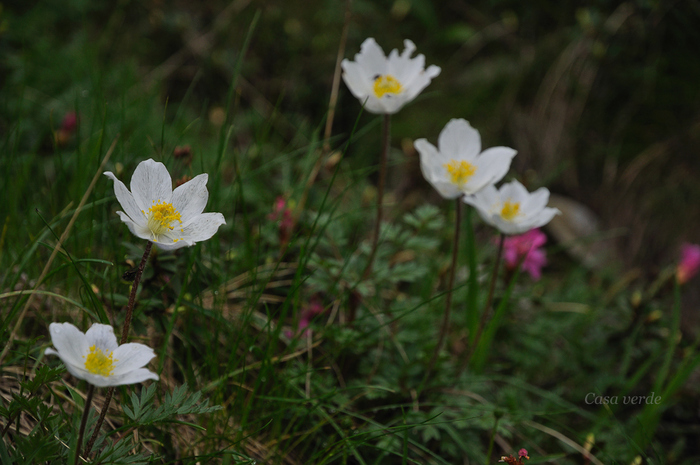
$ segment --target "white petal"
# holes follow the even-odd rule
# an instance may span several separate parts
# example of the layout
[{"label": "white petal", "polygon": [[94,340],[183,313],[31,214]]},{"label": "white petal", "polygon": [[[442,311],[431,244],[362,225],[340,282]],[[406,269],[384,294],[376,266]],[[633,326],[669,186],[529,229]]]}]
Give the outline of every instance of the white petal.
[{"label": "white petal", "polygon": [[405,48],[400,57],[396,49],[393,49],[387,61],[387,73],[393,76],[401,82],[404,86],[409,85],[418,74],[423,71],[425,63],[425,58],[422,54],[411,59],[411,55],[415,52],[416,46],[411,40],[405,40],[404,43]]},{"label": "white petal", "polygon": [[155,353],[153,349],[143,344],[137,343],[128,343],[120,346],[113,352],[114,368],[112,376],[119,376],[134,370],[144,367],[151,359],[155,357]]},{"label": "white petal", "polygon": [[194,242],[184,237],[184,229],[179,225],[177,228],[159,236],[157,240],[151,239],[152,242],[162,250],[173,250],[194,245]]},{"label": "white petal", "polygon": [[521,234],[531,229],[527,224],[521,223],[517,221],[507,221],[503,219],[500,215],[492,215],[490,223],[504,234],[511,235]]},{"label": "white petal", "polygon": [[118,210],[117,213],[120,217],[121,221],[125,223],[128,227],[131,232],[136,236],[142,239],[148,240],[152,240],[152,232],[148,229],[146,221],[144,216],[143,222],[138,224],[134,222],[124,213]]},{"label": "white petal", "polygon": [[404,51],[402,52],[402,56],[404,59],[408,59],[415,52],[416,48],[415,44],[410,40],[405,38],[404,43]]},{"label": "white petal", "polygon": [[362,68],[356,63],[344,59],[341,65],[344,71],[342,75],[344,81],[351,92],[362,104],[373,91],[372,84],[372,77]]},{"label": "white petal", "polygon": [[422,73],[430,80],[431,80],[436,77],[441,73],[441,68],[436,65],[431,65]]},{"label": "white petal", "polygon": [[463,119],[451,119],[440,133],[438,140],[438,146],[440,151],[446,158],[469,162],[472,163],[481,150],[481,142],[479,132],[470,125],[469,122]]},{"label": "white petal", "polygon": [[382,49],[373,38],[368,38],[362,43],[360,52],[355,57],[355,62],[367,72],[372,80],[377,75],[382,75],[386,74],[387,60],[385,55]]},{"label": "white petal", "polygon": [[477,212],[484,222],[490,225],[495,226],[493,222],[489,213],[488,209],[485,209],[483,205],[477,202],[477,199],[472,195],[470,196],[466,196],[462,197],[462,201],[467,204],[472,206]]},{"label": "white petal", "polygon": [[202,213],[208,200],[208,191],[206,187],[208,176],[207,174],[201,174],[176,188],[173,193],[171,199],[174,209],[180,213],[182,222],[186,223],[192,218]]},{"label": "white petal", "polygon": [[103,351],[114,351],[118,346],[117,340],[112,326],[96,323],[89,328],[85,334],[88,343],[90,347],[95,346]]},{"label": "white petal", "polygon": [[384,106],[374,94],[373,87],[373,81],[369,81],[366,77],[367,72],[360,67],[357,63],[352,62],[348,62],[344,69],[346,70],[343,74],[343,79],[351,92],[359,101],[366,111],[376,114],[385,114],[387,112]]},{"label": "white petal", "polygon": [[52,343],[57,350],[47,349],[45,353],[49,354],[58,355],[66,365],[79,365],[84,364],[86,355],[88,354],[90,346],[85,334],[76,327],[70,323],[51,323],[49,327]]},{"label": "white petal", "polygon": [[112,386],[113,385],[110,380],[110,377],[107,377],[100,375],[95,374],[85,370],[83,366],[78,366],[65,363],[67,369],[71,375],[77,378],[82,379],[95,386],[100,387]]},{"label": "white petal", "polygon": [[425,70],[417,74],[410,82],[406,83],[404,92],[402,94],[408,102],[412,100],[424,89],[430,84],[432,78],[440,74],[440,68],[434,65]]},{"label": "white petal", "polygon": [[103,174],[113,180],[114,184],[114,191],[118,201],[127,214],[132,220],[136,220],[140,217],[144,216],[142,209],[137,203],[131,193],[121,181],[117,179],[115,175],[111,172],[106,172]]},{"label": "white petal", "polygon": [[531,229],[543,226],[550,222],[553,218],[555,216],[562,213],[558,209],[554,208],[544,208],[544,209],[532,217],[528,222],[528,230]]},{"label": "white petal", "polygon": [[141,210],[147,211],[156,201],[160,200],[165,203],[169,203],[172,195],[172,181],[165,165],[150,159],[139,163],[133,174],[130,185],[132,194]]},{"label": "white petal", "polygon": [[436,147],[425,139],[419,139],[414,142],[414,146],[419,154],[420,165],[424,178],[430,182],[436,181],[436,176],[441,170],[440,159],[438,151]]},{"label": "white petal", "polygon": [[214,235],[222,224],[226,224],[224,217],[221,213],[204,213],[194,218],[187,224],[183,225],[183,238],[193,244],[197,242],[209,239]]},{"label": "white petal", "polygon": [[456,198],[462,195],[462,191],[445,177],[445,169],[442,162],[444,157],[438,152],[437,148],[430,143],[425,139],[419,139],[414,142],[414,146],[419,153],[420,163],[421,170],[425,179],[434,187],[443,198],[450,199]]},{"label": "white petal", "polygon": [[449,181],[439,180],[431,183],[433,186],[443,198],[448,199],[454,199],[463,196],[464,192],[457,186]]},{"label": "white petal", "polygon": [[523,202],[529,198],[529,193],[525,187],[521,183],[516,180],[512,181],[501,186],[500,193],[501,198],[505,200],[510,199],[514,202]]},{"label": "white petal", "polygon": [[140,368],[118,376],[113,376],[109,378],[112,385],[125,385],[139,383],[143,382],[149,379],[154,380],[158,380],[159,376],[155,373],[145,368]]},{"label": "white petal", "polygon": [[370,95],[362,102],[364,110],[374,114],[393,114],[397,112],[400,107],[395,104],[391,102],[387,103],[381,101],[374,96]]},{"label": "white petal", "polygon": [[489,184],[474,194],[472,195],[465,196],[463,200],[467,204],[471,205],[479,210],[485,212],[486,216],[490,216],[493,210],[501,204],[500,196],[499,192],[493,184]]},{"label": "white petal", "polygon": [[382,98],[378,99],[372,95],[370,96],[365,104],[365,109],[373,113],[382,114],[393,114],[397,112],[407,103],[411,100],[405,92],[397,94],[385,94]]},{"label": "white petal", "polygon": [[531,193],[528,199],[524,201],[521,207],[524,211],[529,212],[538,212],[544,209],[548,202],[550,194],[549,189],[542,187]]},{"label": "white petal", "polygon": [[94,385],[100,387],[111,385],[108,377],[94,374],[88,371],[84,368],[85,360],[82,356],[80,363],[75,363],[53,350],[47,349],[45,353],[50,354],[58,355],[63,362],[68,372],[76,378],[85,380]]},{"label": "white petal", "polygon": [[137,369],[121,375],[116,375],[104,376],[91,373],[90,372],[73,368],[67,365],[68,371],[77,378],[82,379],[97,387],[107,387],[131,384],[142,382],[148,379],[158,380],[158,375],[146,369]]},{"label": "white petal", "polygon": [[465,191],[465,193],[471,193],[476,192],[488,184],[494,184],[501,180],[509,170],[512,158],[517,153],[515,150],[505,147],[496,147],[485,150],[476,160],[475,163],[477,169],[473,177],[470,179],[469,186],[470,191]]}]

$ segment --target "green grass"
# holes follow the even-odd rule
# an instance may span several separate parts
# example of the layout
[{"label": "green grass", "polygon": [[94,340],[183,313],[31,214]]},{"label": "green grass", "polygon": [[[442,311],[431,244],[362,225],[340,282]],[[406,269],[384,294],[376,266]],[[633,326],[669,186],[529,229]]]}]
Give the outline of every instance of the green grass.
[{"label": "green grass", "polygon": [[[698,462],[694,370],[699,360],[691,331],[676,339],[684,292],[673,289],[673,234],[639,255],[656,259],[646,272],[636,274],[626,258],[597,270],[586,269],[550,240],[549,263],[540,282],[521,274],[509,284],[504,273],[497,282],[495,303],[503,309],[471,366],[462,369],[468,335],[484,305],[495,254],[494,233],[474,215],[465,217],[449,334],[428,380],[423,384],[443,313],[454,223],[453,203],[440,201],[421,178],[410,141],[423,136],[433,141],[450,117],[467,117],[482,133],[485,146],[510,145],[519,149],[511,176],[587,199],[604,211],[605,199],[587,194],[611,187],[600,179],[603,165],[622,174],[612,182],[627,186],[620,198],[634,197],[650,174],[634,160],[661,164],[675,143],[693,147],[693,126],[678,120],[698,114],[696,103],[672,112],[697,92],[680,80],[680,97],[667,92],[690,53],[664,54],[680,37],[654,28],[659,10],[636,4],[627,28],[613,35],[604,25],[619,12],[612,4],[576,13],[567,7],[480,4],[458,12],[426,2],[355,2],[345,57],[352,57],[365,37],[374,34],[387,51],[408,36],[443,72],[417,100],[394,117],[385,221],[371,279],[363,280],[374,223],[381,118],[365,113],[342,85],[329,152],[323,150],[323,129],[345,6],[334,2],[246,4],[208,1],[197,7],[124,1],[112,7],[77,1],[40,3],[37,7],[5,6],[0,15],[0,173],[0,342],[14,338],[0,366],[0,463],[72,463],[87,384],[67,374],[58,359],[44,356],[50,322],[71,321],[84,331],[97,320],[121,328],[131,285],[121,276],[138,264],[145,245],[119,221],[112,183],[97,170],[114,140],[116,146],[106,167],[127,184],[138,162],[151,157],[166,164],[174,180],[209,172],[207,211],[223,213],[227,222],[211,240],[171,253],[154,249],[142,279],[130,339],[153,347],[158,355],[150,365],[161,381],[119,388],[95,449],[95,463],[421,464],[490,463],[526,447],[532,464],[629,464],[639,455],[646,464],[694,464]],[[594,95],[575,121],[567,119],[562,137],[577,149],[539,156],[534,140],[552,122],[526,110],[543,102],[546,76],[573,45],[592,37],[608,47],[608,55],[579,57],[581,67],[598,59]],[[648,217],[649,230],[628,233],[627,253],[660,227],[670,205],[697,219],[689,201],[664,184],[626,209]],[[280,195],[294,208],[307,193],[306,202],[286,245],[271,214]],[[697,163],[684,158],[666,170],[673,184],[697,200],[697,186],[681,173],[697,171]],[[95,174],[99,178],[41,283],[38,279]],[[583,77],[566,91],[547,95],[573,111],[587,82]],[[61,144],[53,138],[65,113],[79,113],[78,130]],[[640,69],[614,58],[640,55],[657,38],[659,63],[650,59]],[[295,332],[302,314],[315,301],[325,308],[304,333]],[[653,391],[662,401],[653,407],[623,402],[630,396],[648,396]],[[681,29],[688,21],[671,10],[662,20]],[[589,394],[619,398],[617,404],[586,403]],[[185,42],[212,31],[200,52]],[[585,460],[582,451],[590,434],[596,439],[589,449],[599,462]],[[176,147],[191,147],[192,163],[175,156]],[[668,150],[644,156],[658,142]],[[33,288],[38,291],[24,316],[24,307]],[[105,389],[98,389],[93,406],[100,406]],[[653,106],[670,119],[648,115]]]}]

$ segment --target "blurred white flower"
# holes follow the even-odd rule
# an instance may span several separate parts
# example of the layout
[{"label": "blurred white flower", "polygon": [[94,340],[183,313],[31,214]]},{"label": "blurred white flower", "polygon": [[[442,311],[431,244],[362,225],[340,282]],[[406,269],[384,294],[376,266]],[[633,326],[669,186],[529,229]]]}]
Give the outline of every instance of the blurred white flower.
[{"label": "blurred white flower", "polygon": [[499,190],[493,185],[489,185],[472,195],[463,197],[464,202],[475,207],[484,221],[498,229],[505,234],[521,234],[534,228],[540,227],[546,224],[556,215],[561,213],[558,209],[546,207],[550,194],[547,188],[542,187],[531,193],[517,181],[515,180],[509,183],[503,184]]},{"label": "blurred white flower", "polygon": [[112,326],[95,323],[84,333],[70,323],[51,323],[49,329],[53,345],[56,349],[46,348],[45,355],[58,355],[72,375],[97,387],[114,386],[139,383],[149,379],[158,380],[158,375],[143,367],[155,356],[153,349],[140,343],[130,343],[118,345]]},{"label": "blurred white flower", "polygon": [[164,250],[170,250],[193,245],[197,242],[209,239],[216,233],[220,225],[225,224],[225,219],[221,213],[202,213],[208,199],[208,192],[206,186],[208,174],[201,174],[172,191],[172,181],[166,167],[161,163],[150,159],[140,163],[135,170],[131,182],[131,193],[126,187],[111,171],[103,173],[114,181],[115,194],[124,211],[117,212],[121,219],[137,237],[151,241]]},{"label": "blurred white flower", "polygon": [[425,139],[419,139],[415,141],[414,145],[420,156],[420,166],[425,179],[438,191],[443,198],[451,199],[475,193],[490,184],[494,184],[503,178],[509,170],[512,159],[517,152],[513,148],[503,147],[494,147],[481,152],[481,142],[479,132],[475,129],[464,119],[451,119],[439,135],[437,148]]},{"label": "blurred white flower", "polygon": [[411,56],[416,48],[413,42],[409,40],[404,41],[405,49],[400,56],[397,49],[392,50],[387,58],[382,49],[373,38],[368,38],[362,43],[360,53],[355,55],[355,61],[343,60],[341,64],[343,71],[343,79],[354,96],[359,99],[367,111],[379,114],[393,114],[400,110],[404,105],[412,100],[430,83],[431,79],[439,75],[441,70],[438,66],[432,65],[425,70],[425,57],[421,54],[412,59]]}]

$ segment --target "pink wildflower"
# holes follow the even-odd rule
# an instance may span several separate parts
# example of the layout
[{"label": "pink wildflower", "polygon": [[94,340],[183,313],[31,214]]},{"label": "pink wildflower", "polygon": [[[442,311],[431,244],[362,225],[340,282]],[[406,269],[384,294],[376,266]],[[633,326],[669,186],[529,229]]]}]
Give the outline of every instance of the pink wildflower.
[{"label": "pink wildflower", "polygon": [[510,236],[504,240],[503,251],[504,260],[507,268],[514,269],[522,259],[522,269],[529,273],[532,279],[536,281],[540,279],[541,275],[541,269],[547,262],[545,251],[541,247],[547,242],[547,237],[538,227],[520,235]]},{"label": "pink wildflower", "polygon": [[63,118],[61,125],[59,129],[55,131],[54,136],[55,142],[57,146],[64,146],[68,143],[75,132],[78,124],[78,117],[77,113],[73,112],[67,112]]},{"label": "pink wildflower", "polygon": [[528,453],[526,449],[523,448],[518,451],[518,458],[513,457],[512,455],[507,456],[502,456],[498,463],[505,463],[508,465],[521,465],[524,463],[523,460],[524,459],[530,460]]},{"label": "pink wildflower", "polygon": [[697,273],[700,268],[700,245],[694,244],[686,243],[682,245],[681,252],[681,259],[679,265],[678,263],[676,274],[679,284],[683,284],[690,280]]},{"label": "pink wildflower", "polygon": [[78,120],[78,116],[76,112],[69,112],[65,114],[65,115],[62,121],[61,130],[66,132],[70,134],[74,132],[77,126]]},{"label": "pink wildflower", "polygon": [[278,196],[275,202],[273,212],[268,215],[268,219],[280,222],[279,223],[279,238],[281,243],[285,244],[289,241],[292,231],[294,223],[293,219],[292,210],[287,206],[287,202],[284,197]]},{"label": "pink wildflower", "polygon": [[[299,322],[296,333],[298,334],[303,332],[304,337],[308,331],[308,327],[312,320],[317,316],[323,313],[326,310],[317,298],[312,298],[310,302],[307,306],[302,309]],[[287,335],[290,337],[293,335],[289,334]]]}]

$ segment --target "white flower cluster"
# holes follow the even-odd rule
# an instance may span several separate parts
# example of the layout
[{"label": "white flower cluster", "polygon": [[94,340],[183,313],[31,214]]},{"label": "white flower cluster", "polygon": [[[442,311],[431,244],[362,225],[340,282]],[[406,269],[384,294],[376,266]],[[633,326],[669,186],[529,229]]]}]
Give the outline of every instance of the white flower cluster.
[{"label": "white flower cluster", "polygon": [[415,140],[414,145],[419,154],[422,173],[426,179],[440,194],[443,198],[460,198],[466,203],[475,207],[484,221],[505,234],[511,235],[524,233],[530,230],[547,224],[555,215],[560,213],[558,209],[547,207],[550,192],[543,186],[531,194],[516,180],[503,184],[499,189],[494,185],[507,174],[516,151],[506,147],[494,147],[481,152],[481,142],[479,132],[463,119],[452,119],[445,127],[438,137],[438,149],[424,139]]},{"label": "white flower cluster", "polygon": [[[440,134],[437,148],[425,139],[416,140],[414,145],[420,156],[420,166],[425,179],[436,189],[443,198],[451,199],[460,198],[466,203],[475,207],[484,221],[500,230],[503,234],[519,234],[547,224],[560,210],[547,207],[550,192],[544,187],[530,194],[517,180],[504,184],[499,190],[495,186],[507,173],[516,150],[506,147],[493,147],[482,152],[479,132],[463,119],[451,119]],[[433,64],[425,70],[425,57],[421,55],[411,58],[416,46],[409,40],[404,41],[405,49],[401,55],[395,48],[387,57],[373,38],[367,38],[353,61],[345,60],[341,63],[344,81],[351,92],[363,105],[366,110],[373,113],[390,114],[398,112],[404,105],[412,100],[440,73],[441,69]]]}]

